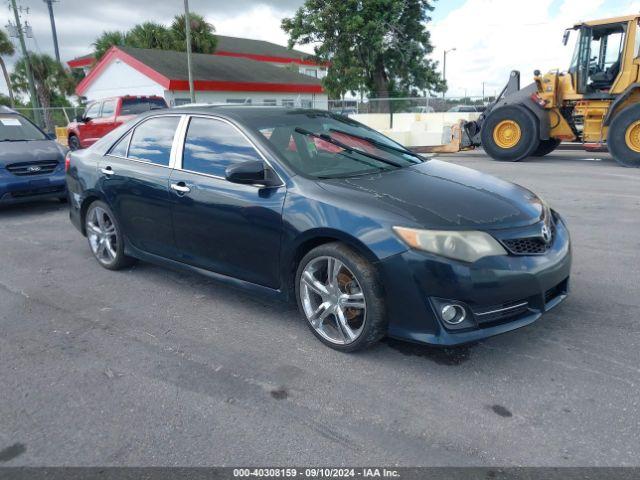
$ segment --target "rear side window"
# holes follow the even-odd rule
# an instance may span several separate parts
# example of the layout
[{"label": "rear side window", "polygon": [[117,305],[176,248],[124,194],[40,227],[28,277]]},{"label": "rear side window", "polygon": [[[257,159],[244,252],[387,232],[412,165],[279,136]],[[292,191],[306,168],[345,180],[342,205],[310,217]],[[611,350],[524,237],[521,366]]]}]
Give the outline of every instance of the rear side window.
[{"label": "rear side window", "polygon": [[146,112],[153,109],[160,109],[168,107],[164,99],[143,97],[143,98],[122,98],[121,115],[135,115]]},{"label": "rear side window", "polygon": [[228,166],[246,161],[261,160],[261,158],[251,143],[234,127],[224,122],[217,120],[193,117],[190,121],[185,141],[183,153],[183,169],[221,177],[225,177],[225,170]]},{"label": "rear side window", "polygon": [[114,115],[116,108],[116,101],[114,100],[110,100],[104,102],[102,110],[101,117],[111,117]]},{"label": "rear side window", "polygon": [[109,153],[111,155],[122,157],[126,157],[130,139],[131,137],[131,132],[124,137],[113,147]]},{"label": "rear side window", "polygon": [[170,162],[170,155],[175,132],[180,119],[180,116],[163,116],[150,119],[139,125],[133,132],[128,154],[129,158],[141,160],[164,166],[168,166]]}]

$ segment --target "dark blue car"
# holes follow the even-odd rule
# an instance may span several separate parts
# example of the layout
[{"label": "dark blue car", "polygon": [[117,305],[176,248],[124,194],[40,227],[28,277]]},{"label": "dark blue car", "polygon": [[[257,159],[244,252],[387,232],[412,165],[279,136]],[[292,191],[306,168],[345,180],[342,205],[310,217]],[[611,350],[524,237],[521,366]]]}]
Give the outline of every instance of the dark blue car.
[{"label": "dark blue car", "polygon": [[50,138],[46,134],[30,121],[9,108],[0,106],[0,205],[5,204],[50,198],[66,199],[65,164],[65,148]]},{"label": "dark blue car", "polygon": [[470,342],[528,325],[567,297],[571,262],[569,233],[561,217],[531,191],[470,169],[435,160],[427,160],[354,120],[324,111],[250,107],[211,106],[151,112],[114,131],[88,150],[71,154],[68,175],[71,220],[87,238],[91,249],[101,266],[115,270],[139,259],[191,270],[247,288],[296,301],[315,336],[337,350],[352,351],[369,345],[386,335],[429,344],[452,345]]}]

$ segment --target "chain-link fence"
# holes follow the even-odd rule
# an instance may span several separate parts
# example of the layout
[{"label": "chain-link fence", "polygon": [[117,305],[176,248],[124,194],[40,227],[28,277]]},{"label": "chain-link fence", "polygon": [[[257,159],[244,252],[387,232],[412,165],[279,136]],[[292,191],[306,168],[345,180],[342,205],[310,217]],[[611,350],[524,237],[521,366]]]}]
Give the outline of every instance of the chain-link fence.
[{"label": "chain-link fence", "polygon": [[74,120],[83,110],[83,107],[75,107],[61,107],[39,108],[16,107],[15,110],[35,123],[49,133],[54,133],[56,127],[65,127],[69,122]]},{"label": "chain-link fence", "polygon": [[430,113],[453,112],[482,112],[495,97],[479,97],[418,97],[396,98],[373,98],[361,100],[350,99],[342,100],[329,100],[329,110],[338,112],[359,114],[368,113]]}]

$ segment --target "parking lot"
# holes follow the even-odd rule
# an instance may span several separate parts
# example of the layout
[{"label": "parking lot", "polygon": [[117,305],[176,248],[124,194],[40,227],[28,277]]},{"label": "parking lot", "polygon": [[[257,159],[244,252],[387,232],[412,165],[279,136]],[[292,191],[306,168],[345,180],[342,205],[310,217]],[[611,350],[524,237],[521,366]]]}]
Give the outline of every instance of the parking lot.
[{"label": "parking lot", "polygon": [[565,466],[640,465],[640,260],[640,169],[622,169],[606,155],[567,151],[517,164],[493,162],[478,151],[445,158],[523,185],[535,191],[564,215],[571,229],[574,252],[572,294],[566,302],[529,327],[465,347],[444,350],[388,340],[361,354],[342,354],[325,347],[315,339],[294,307],[233,289],[205,278],[140,263],[120,273],[99,268],[82,236],[68,222],[66,207],[53,201],[0,209],[0,465],[526,465]]}]

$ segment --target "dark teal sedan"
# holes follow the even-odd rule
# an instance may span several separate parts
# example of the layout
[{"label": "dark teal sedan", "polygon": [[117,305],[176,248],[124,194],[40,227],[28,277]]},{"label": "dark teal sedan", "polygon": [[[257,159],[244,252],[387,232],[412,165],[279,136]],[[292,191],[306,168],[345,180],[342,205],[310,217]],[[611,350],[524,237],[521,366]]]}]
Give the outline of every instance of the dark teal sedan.
[{"label": "dark teal sedan", "polygon": [[98,264],[115,271],[138,259],[194,271],[263,294],[276,295],[297,303],[312,332],[325,344],[341,351],[353,351],[370,345],[386,335],[421,343],[448,345],[468,343],[530,324],[567,297],[572,256],[569,235],[562,217],[531,191],[470,169],[422,157],[354,120],[324,111],[268,107],[212,106],[178,108],[144,115],[114,131],[87,150],[70,154],[67,176],[72,222],[86,237]]}]

